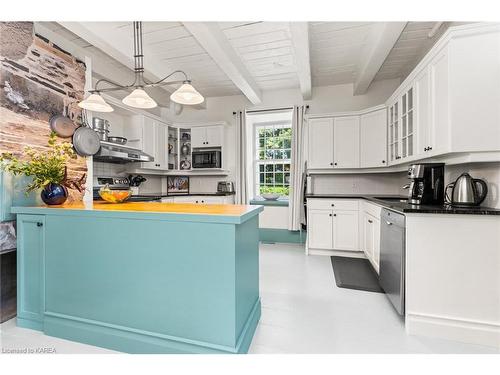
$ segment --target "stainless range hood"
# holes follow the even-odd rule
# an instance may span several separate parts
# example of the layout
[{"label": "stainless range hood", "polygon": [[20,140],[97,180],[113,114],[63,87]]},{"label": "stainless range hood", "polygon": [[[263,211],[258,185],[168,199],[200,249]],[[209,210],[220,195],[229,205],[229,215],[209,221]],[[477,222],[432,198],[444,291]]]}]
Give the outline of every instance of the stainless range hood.
[{"label": "stainless range hood", "polygon": [[97,154],[93,156],[93,161],[112,163],[119,164],[123,164],[133,162],[149,162],[154,161],[153,157],[145,153],[140,150],[109,142],[101,141],[101,147]]}]

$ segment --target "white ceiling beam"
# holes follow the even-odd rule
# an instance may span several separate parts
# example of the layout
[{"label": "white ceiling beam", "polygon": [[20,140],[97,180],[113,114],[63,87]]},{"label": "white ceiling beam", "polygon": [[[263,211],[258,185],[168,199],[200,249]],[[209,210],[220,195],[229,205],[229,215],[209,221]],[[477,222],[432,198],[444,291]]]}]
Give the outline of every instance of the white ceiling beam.
[{"label": "white ceiling beam", "polygon": [[[124,34],[123,30],[116,28],[110,29],[109,24],[105,22],[59,22],[59,24],[102,51],[117,61],[133,70],[134,68],[133,45],[133,36]],[[144,61],[144,66],[145,70],[144,75],[149,81],[157,81],[176,69],[168,67],[165,63],[155,60],[151,53],[145,45],[142,50],[145,56]],[[161,86],[161,89],[170,94],[176,89],[168,86]],[[205,102],[200,105],[192,106],[195,108],[206,108]],[[128,82],[123,82],[123,84],[129,84],[134,79],[131,75]],[[172,79],[182,79],[184,76],[173,76]]]},{"label": "white ceiling beam", "polygon": [[290,29],[292,42],[296,63],[298,76],[302,95],[305,100],[311,99],[312,93],[310,58],[309,43],[309,28],[307,22],[290,22]]},{"label": "white ceiling beam", "polygon": [[362,55],[361,62],[358,68],[356,79],[354,83],[354,95],[360,95],[365,94],[371,83],[401,34],[407,23],[405,22],[385,22],[383,23],[375,23],[372,32],[371,37],[368,41]]},{"label": "white ceiling beam", "polygon": [[183,24],[222,70],[232,81],[247,98],[253,104],[260,104],[262,101],[262,95],[260,89],[252,76],[234,50],[224,33],[220,28],[216,22],[184,22]]}]

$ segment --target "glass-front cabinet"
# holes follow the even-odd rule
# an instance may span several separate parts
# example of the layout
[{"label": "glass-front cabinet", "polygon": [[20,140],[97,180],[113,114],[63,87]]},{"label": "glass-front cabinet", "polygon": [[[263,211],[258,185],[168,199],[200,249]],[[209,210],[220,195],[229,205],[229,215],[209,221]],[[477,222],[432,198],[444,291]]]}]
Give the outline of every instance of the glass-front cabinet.
[{"label": "glass-front cabinet", "polygon": [[414,91],[412,86],[409,89],[405,91],[389,106],[388,112],[388,125],[389,127],[388,136],[389,158],[392,163],[396,163],[401,159],[412,157],[414,154],[414,144],[415,140],[414,131]]}]

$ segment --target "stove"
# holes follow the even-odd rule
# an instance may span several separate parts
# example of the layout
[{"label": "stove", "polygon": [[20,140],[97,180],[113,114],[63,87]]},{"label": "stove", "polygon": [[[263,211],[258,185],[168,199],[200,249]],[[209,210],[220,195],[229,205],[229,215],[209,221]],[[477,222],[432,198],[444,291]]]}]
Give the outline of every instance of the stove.
[{"label": "stove", "polygon": [[[126,190],[130,189],[130,182],[129,178],[122,176],[94,176],[93,183],[93,201],[99,201],[103,199],[99,195],[99,189],[107,185],[108,185],[111,190]],[[130,197],[126,202],[142,202],[161,201],[162,195],[155,193],[150,193],[146,194],[135,194]]]}]

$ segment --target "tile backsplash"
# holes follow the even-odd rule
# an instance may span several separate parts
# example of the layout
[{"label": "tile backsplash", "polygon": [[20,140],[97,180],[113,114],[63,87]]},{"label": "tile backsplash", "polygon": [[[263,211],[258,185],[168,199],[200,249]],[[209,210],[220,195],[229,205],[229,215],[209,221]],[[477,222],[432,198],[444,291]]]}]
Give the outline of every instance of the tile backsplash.
[{"label": "tile backsplash", "polygon": [[315,175],[312,179],[312,191],[316,194],[327,194],[331,193],[340,194],[373,194],[396,195],[406,195],[408,192],[401,187],[408,182],[406,171],[395,173],[346,174],[324,175]]}]

